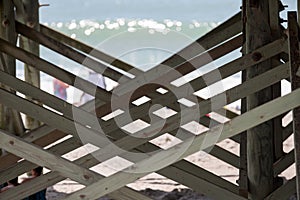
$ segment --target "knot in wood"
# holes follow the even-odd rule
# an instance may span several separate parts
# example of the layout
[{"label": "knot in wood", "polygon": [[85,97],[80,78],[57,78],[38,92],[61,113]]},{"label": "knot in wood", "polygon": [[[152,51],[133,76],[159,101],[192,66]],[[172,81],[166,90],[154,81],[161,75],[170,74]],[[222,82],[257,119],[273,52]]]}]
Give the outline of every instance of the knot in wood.
[{"label": "knot in wood", "polygon": [[257,62],[258,61],[262,58],[262,54],[258,52],[254,52],[252,55],[252,57],[253,61]]},{"label": "knot in wood", "polygon": [[3,27],[7,27],[10,23],[8,19],[6,19],[2,21],[2,25]]}]

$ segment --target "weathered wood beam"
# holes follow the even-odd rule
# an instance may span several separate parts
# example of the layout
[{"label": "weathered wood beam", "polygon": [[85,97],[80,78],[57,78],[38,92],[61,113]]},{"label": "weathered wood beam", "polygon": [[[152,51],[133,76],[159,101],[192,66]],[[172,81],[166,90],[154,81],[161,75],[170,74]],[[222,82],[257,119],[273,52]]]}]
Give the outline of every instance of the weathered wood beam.
[{"label": "weathered wood beam", "polygon": [[[39,30],[39,5],[38,0],[15,0],[16,6],[16,19],[22,21],[22,23],[26,24],[32,28],[32,29]],[[37,87],[40,87],[40,71],[35,68],[25,63],[24,64],[24,75],[25,81]],[[30,40],[24,37],[20,36],[19,39],[19,46],[25,50],[37,56],[39,56],[40,53],[39,44],[32,40]],[[40,122],[37,120],[29,116],[25,116],[25,127],[28,129],[33,129],[39,126],[40,126]]]},{"label": "weathered wood beam", "polygon": [[130,78],[126,77],[122,74],[108,67],[102,63],[94,59],[89,56],[79,52],[68,46],[61,43],[47,36],[46,36],[39,32],[26,26],[26,25],[19,23],[21,22],[16,22],[16,28],[17,32],[30,39],[37,42],[62,55],[74,61],[95,71],[116,81],[122,77],[122,79],[128,80],[129,82]]},{"label": "weathered wood beam", "polygon": [[[17,35],[15,29],[14,6],[12,1],[0,1],[0,19],[1,25],[0,34],[0,38],[5,40],[13,45],[17,44],[16,43],[16,39]],[[16,134],[21,135],[24,133],[24,127],[23,122],[19,113],[12,109],[7,108],[0,104],[0,128],[5,129]],[[10,74],[14,76],[16,75],[16,63],[15,58],[11,56],[6,54],[0,53],[1,60],[0,63],[0,69],[5,71]],[[0,85],[2,88],[2,83]],[[1,156],[1,150],[0,153]]]},{"label": "weathered wood beam", "polygon": [[[149,159],[146,159],[128,168],[123,172],[119,172],[113,175],[103,179],[81,190],[70,195],[65,199],[70,200],[80,200],[100,197],[125,185],[136,180],[141,177],[151,172],[147,171],[149,170],[143,171],[151,165],[158,170],[200,150],[213,145],[212,141],[207,141],[207,143],[202,143],[205,137],[212,134],[215,134],[220,130],[214,129],[177,145],[167,150],[153,154]],[[300,88],[287,95],[279,98],[278,98],[262,105],[232,120],[224,125],[218,141],[228,138],[252,127],[253,127],[300,105],[300,102],[293,100],[296,98],[300,98]],[[176,159],[172,158],[176,153]],[[180,156],[177,154],[180,153]]]},{"label": "weathered wood beam", "polygon": [[76,117],[74,120],[79,123],[84,125],[88,125],[90,127],[94,130],[98,130],[99,123],[98,119],[93,115],[81,109],[66,102],[59,98],[37,88],[21,80],[11,76],[8,74],[4,72],[0,71],[0,82],[21,93],[34,99],[39,101],[40,102],[44,105],[46,105],[62,113],[64,117],[69,118],[67,119],[73,120],[73,114],[76,113],[76,114],[81,117]]},{"label": "weathered wood beam", "polygon": [[[46,146],[68,135],[68,134],[55,129],[55,128],[45,125],[42,126],[25,134],[23,137],[26,141],[31,142],[38,145],[42,147]],[[0,157],[0,169],[1,173],[5,172],[5,170],[15,164],[15,163],[22,158],[20,158],[12,154],[7,154],[5,155]],[[80,106],[80,108],[89,112],[90,112],[94,109],[90,109],[90,103]],[[94,103],[97,105],[98,100]]]},{"label": "weathered wood beam", "polygon": [[[0,172],[0,183],[3,183],[10,180],[31,170],[38,166],[38,165],[33,163],[26,160],[23,160],[19,162],[15,164],[15,165],[4,171]],[[53,146],[46,150],[56,155],[62,155],[82,146],[82,143],[77,139],[73,137],[71,138],[66,140]]]},{"label": "weathered wood beam", "polygon": [[91,56],[118,68],[125,71],[131,71],[131,72],[135,70],[140,73],[143,72],[136,68],[135,68],[127,63],[111,56],[101,51],[82,42],[72,38],[62,33],[48,27],[44,25],[40,24],[41,29],[39,30],[42,34],[55,40],[63,43],[80,51]]},{"label": "weathered wood beam", "polygon": [[[67,136],[67,134],[45,125],[44,125],[39,128],[28,133],[30,134],[24,134],[24,139],[27,141],[32,142],[42,147],[44,147],[66,136]],[[9,153],[0,157],[0,169],[1,173],[5,173],[7,169],[11,167],[21,159],[21,158],[15,155]],[[34,139],[30,140],[32,135]],[[44,130],[40,132],[39,130]]]},{"label": "weathered wood beam", "polygon": [[[233,193],[226,188],[223,188],[214,184],[214,182],[211,182],[204,179],[200,179],[197,177],[190,174],[190,171],[181,171],[174,167],[170,166],[163,169],[159,171],[159,173],[167,177],[171,177],[173,179],[172,180],[183,183],[187,186],[193,188],[194,191],[199,191],[209,197],[216,199],[225,199],[223,198],[229,199],[242,200],[242,199],[246,200],[246,198],[244,198],[235,193]],[[176,176],[173,175],[176,174]]]},{"label": "weathered wood beam", "polygon": [[274,177],[276,177],[290,166],[295,162],[295,155],[294,150],[291,150],[291,151],[283,156],[282,157],[282,158],[275,163],[274,164]]},{"label": "weathered wood beam", "polygon": [[87,185],[97,180],[97,174],[75,164],[69,161],[44,150],[40,147],[28,142],[9,133],[3,130],[0,130],[0,146],[8,151],[25,159],[29,161],[48,168],[54,171],[57,171],[63,175],[63,176],[68,177],[80,183],[83,183]]},{"label": "weathered wood beam", "polygon": [[[299,27],[297,21],[297,13],[295,12],[288,12],[288,20],[289,42],[289,49],[290,71],[290,75],[291,85],[292,91],[297,89],[300,88],[300,70],[299,39]],[[294,137],[295,155],[296,175],[297,197],[298,200],[300,199],[300,108],[294,108],[293,111],[293,129]]]},{"label": "weathered wood beam", "polygon": [[[261,200],[273,191],[274,187],[273,167],[274,159],[274,130],[273,121],[266,121],[266,122],[247,131],[247,151],[248,163],[249,197],[250,199]],[[250,0],[245,2],[244,6],[246,10],[245,33],[246,38],[245,43],[246,53],[253,53],[256,49],[269,43],[273,40],[271,30],[269,19],[269,0]],[[273,99],[272,87],[268,87],[261,91],[250,95],[247,98],[247,110],[250,110]],[[264,62],[246,70],[246,78],[250,79],[272,68],[271,60],[267,60]],[[259,58],[260,54],[254,54],[255,57]]]},{"label": "weathered wood beam", "polygon": [[[272,38],[275,40],[281,37],[282,37],[281,25],[279,19],[280,21],[279,11],[280,13],[280,5],[281,1],[280,0],[276,1],[269,0],[268,5],[269,3],[269,20]],[[273,119],[273,126],[274,132],[273,130],[274,140],[274,161],[278,160],[279,159],[283,156],[283,145],[282,130],[281,121],[283,116],[277,116],[279,117]],[[273,98],[277,98],[277,97],[281,96],[281,83],[277,83],[272,86],[272,92]],[[280,57],[277,55],[271,59],[271,63],[272,67],[275,67],[280,61]]]},{"label": "weathered wood beam", "polygon": [[4,90],[0,89],[0,94],[3,98],[0,99],[0,102],[4,104],[9,107],[13,107],[17,110],[21,112],[29,115],[33,117],[37,118],[41,121],[47,123],[47,124],[56,128],[66,133],[72,134],[72,135],[81,139],[79,134],[81,130],[85,132],[85,139],[91,143],[100,147],[106,146],[108,142],[107,137],[101,134],[101,130],[95,131],[90,129],[85,126],[75,122],[67,118],[44,108],[27,100],[10,93]]},{"label": "weathered wood beam", "polygon": [[284,199],[288,199],[295,194],[296,190],[296,179],[294,176],[294,178],[290,180],[282,186],[273,192],[264,199],[266,200],[275,200]]},{"label": "weathered wood beam", "polygon": [[101,88],[96,86],[90,82],[83,79],[79,77],[77,77],[73,74],[66,71],[53,64],[30,53],[20,48],[16,47],[1,39],[0,40],[0,51],[1,51],[10,55],[12,55],[16,58],[48,74],[59,79],[68,84],[76,87],[91,95],[95,95],[95,97],[100,99],[106,102],[109,102],[111,97],[111,93],[106,91]]}]

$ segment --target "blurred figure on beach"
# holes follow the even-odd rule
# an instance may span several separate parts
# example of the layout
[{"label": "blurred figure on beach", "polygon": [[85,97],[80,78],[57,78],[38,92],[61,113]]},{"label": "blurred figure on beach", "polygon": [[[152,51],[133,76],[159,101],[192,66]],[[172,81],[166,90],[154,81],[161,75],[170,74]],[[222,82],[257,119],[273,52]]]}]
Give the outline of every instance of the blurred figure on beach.
[{"label": "blurred figure on beach", "polygon": [[[102,74],[97,73],[91,70],[89,70],[88,78],[87,80],[92,83],[105,90],[106,89],[106,85],[105,80]],[[95,97],[91,95],[84,92],[81,96],[80,99],[80,103],[78,104],[82,105],[89,101],[91,101]]]},{"label": "blurred figure on beach", "polygon": [[[43,168],[44,167],[41,166],[37,167],[31,170],[31,174],[28,178],[24,178],[21,183],[22,184],[31,180],[37,177],[42,175],[43,173]],[[42,190],[36,193],[31,195],[28,197],[22,200],[46,200],[46,189],[45,189],[43,190]]]},{"label": "blurred figure on beach", "polygon": [[69,86],[69,85],[55,78],[54,77],[53,83],[53,87],[54,95],[66,101],[67,99],[67,89]]},{"label": "blurred figure on beach", "polygon": [[11,180],[7,181],[7,183],[5,187],[1,188],[0,193],[5,191],[11,188],[15,187],[19,185],[18,181],[18,177],[15,178]]}]

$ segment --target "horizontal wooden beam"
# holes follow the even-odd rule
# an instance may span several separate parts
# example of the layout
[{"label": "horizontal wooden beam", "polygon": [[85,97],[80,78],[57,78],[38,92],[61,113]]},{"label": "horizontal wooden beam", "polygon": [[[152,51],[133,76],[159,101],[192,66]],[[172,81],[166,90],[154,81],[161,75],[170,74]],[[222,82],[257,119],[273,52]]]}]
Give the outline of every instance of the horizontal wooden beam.
[{"label": "horizontal wooden beam", "polygon": [[[128,168],[123,172],[119,172],[113,175],[103,179],[81,190],[70,195],[65,199],[70,200],[80,200],[100,197],[125,185],[149,173],[149,166],[156,167],[152,169],[158,170],[200,150],[213,145],[212,141],[203,142],[206,137],[210,137],[210,135],[218,134],[219,130],[218,129],[214,129],[189,140],[179,144],[167,150],[156,153],[149,158],[142,161]],[[298,89],[285,96],[276,99],[262,105],[240,116],[235,118],[229,122],[224,124],[222,128],[222,133],[217,141],[220,141],[244,131],[266,121],[271,119],[300,105],[300,102],[293,100],[300,98],[300,89]],[[176,159],[174,160],[174,155],[176,155]]]}]

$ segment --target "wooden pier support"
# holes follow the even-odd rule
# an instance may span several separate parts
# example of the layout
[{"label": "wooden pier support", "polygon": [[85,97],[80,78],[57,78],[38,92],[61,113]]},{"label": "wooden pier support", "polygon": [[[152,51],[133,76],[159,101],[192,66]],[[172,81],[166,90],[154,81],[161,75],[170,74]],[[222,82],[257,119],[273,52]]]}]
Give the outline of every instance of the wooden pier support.
[{"label": "wooden pier support", "polygon": [[[0,34],[0,38],[5,40],[12,44],[16,45],[16,36],[15,25],[14,10],[14,6],[12,1],[0,1],[0,19],[1,23]],[[0,106],[0,128],[7,130],[12,133],[13,132],[17,134],[17,135],[21,135],[24,131],[22,120],[20,114],[14,110],[1,105]],[[0,70],[5,71],[13,76],[17,75],[16,74],[16,63],[15,58],[9,55],[0,52]],[[0,83],[0,87],[7,89],[9,89],[1,84]]]},{"label": "wooden pier support", "polygon": [[[290,72],[290,76],[292,88],[292,90],[297,90],[295,89],[300,88],[300,69],[299,40],[299,28],[297,22],[297,16],[296,12],[289,12],[288,15],[288,20],[289,42],[289,46]],[[300,198],[300,107],[293,109],[293,131],[294,135],[295,153],[296,175],[297,198],[299,200]],[[294,100],[299,101],[299,98]]]},{"label": "wooden pier support", "polygon": [[[247,149],[248,167],[249,195],[250,199],[260,200],[265,198],[268,194],[272,192],[274,188],[273,167],[274,159],[273,122],[270,120],[247,131]],[[252,60],[261,60],[261,54],[255,52],[256,49],[272,41],[271,27],[269,21],[269,0],[250,0],[248,1],[244,1],[246,5],[242,5],[246,8],[245,23],[246,45],[245,43],[246,53],[253,53]],[[270,87],[250,95],[247,98],[247,109],[248,111],[273,99],[272,87]],[[272,68],[271,60],[267,60],[246,70],[246,79],[250,79]]]},{"label": "wooden pier support", "polygon": [[[17,20],[36,30],[39,30],[40,25],[39,24],[39,4],[38,0],[17,0],[19,1],[15,1],[17,10],[16,15],[17,13]],[[24,66],[25,77],[25,81],[39,88],[40,86],[40,71],[39,71],[35,68],[25,63]],[[39,44],[23,36],[20,36],[20,47],[38,56],[40,53],[39,48]],[[37,120],[32,118],[26,115],[25,120],[25,125],[27,129],[33,129],[39,126],[40,124]]]}]

